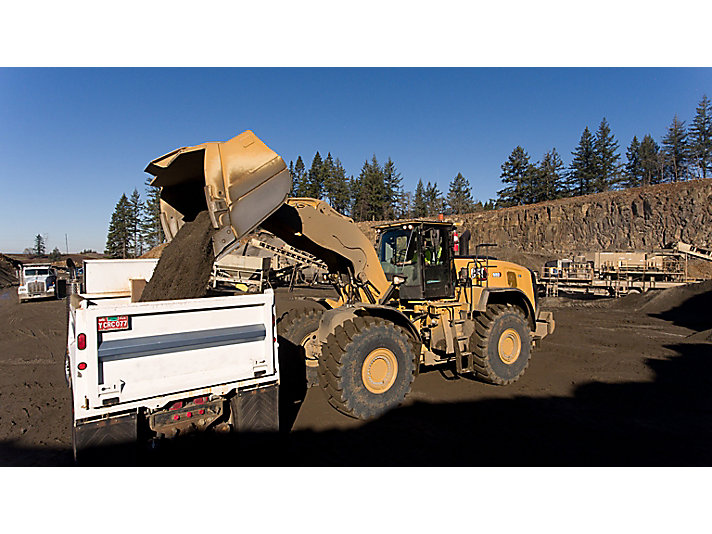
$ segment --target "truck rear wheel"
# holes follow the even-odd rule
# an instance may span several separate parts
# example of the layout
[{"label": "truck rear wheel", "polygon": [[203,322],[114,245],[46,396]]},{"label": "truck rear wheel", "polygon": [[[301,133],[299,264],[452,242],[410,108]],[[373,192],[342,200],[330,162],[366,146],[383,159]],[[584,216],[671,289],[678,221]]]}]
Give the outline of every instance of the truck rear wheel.
[{"label": "truck rear wheel", "polygon": [[336,327],[322,346],[322,354],[319,360],[319,373],[320,385],[327,395],[329,403],[343,414],[360,419],[374,418],[399,405],[410,391],[416,370],[416,357],[411,339],[402,329],[384,320],[371,317],[356,317]]},{"label": "truck rear wheel", "polygon": [[520,308],[510,305],[493,305],[488,307],[487,311],[476,318],[475,323],[475,330],[470,338],[470,349],[473,353],[476,376],[486,382],[499,385],[505,385],[515,382],[523,375],[529,364],[531,353],[531,335],[526,318]]}]

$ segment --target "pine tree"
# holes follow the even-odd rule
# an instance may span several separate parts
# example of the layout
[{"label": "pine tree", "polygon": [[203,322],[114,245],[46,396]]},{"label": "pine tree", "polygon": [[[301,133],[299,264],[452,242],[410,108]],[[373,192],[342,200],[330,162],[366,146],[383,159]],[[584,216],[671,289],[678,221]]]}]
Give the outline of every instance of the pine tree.
[{"label": "pine tree", "polygon": [[312,161],[311,167],[306,177],[306,184],[302,191],[302,195],[310,198],[321,199],[323,198],[324,190],[324,174],[323,161],[318,151],[317,151]]},{"label": "pine tree", "polygon": [[129,199],[129,220],[128,222],[130,230],[132,246],[130,257],[136,258],[143,254],[143,234],[142,229],[144,225],[143,220],[144,214],[143,203],[140,198],[140,195],[137,189],[135,188]]},{"label": "pine tree", "polygon": [[[332,163],[330,163],[329,169],[325,181],[325,192],[331,206],[340,213],[346,213],[349,207],[350,199],[349,185],[346,176],[345,169],[338,158]],[[327,161],[332,157],[329,154]]]},{"label": "pine tree", "polygon": [[529,160],[529,156],[521,146],[517,146],[512,152],[505,163],[501,165],[502,172],[500,176],[503,183],[508,186],[498,192],[498,197],[497,204],[502,207],[522,205],[528,202],[531,196],[531,174],[532,168]]},{"label": "pine tree", "polygon": [[453,214],[459,214],[470,213],[474,211],[474,201],[472,197],[470,185],[467,179],[459,172],[449,185],[449,189],[447,197],[447,203],[449,207],[449,212]]},{"label": "pine tree", "polygon": [[399,219],[406,218],[411,218],[413,215],[413,193],[410,191],[406,191],[402,185],[400,188],[399,196],[398,211],[397,216]]},{"label": "pine tree", "polygon": [[301,156],[298,156],[297,160],[294,166],[292,178],[292,194],[297,197],[309,196],[306,193],[308,187],[306,181],[306,169]]},{"label": "pine tree", "polygon": [[643,139],[638,150],[641,170],[641,185],[646,186],[662,182],[662,177],[660,159],[660,151],[659,147],[650,134],[646,134]]},{"label": "pine tree", "polygon": [[427,216],[433,216],[445,212],[445,201],[441,193],[438,188],[437,183],[431,183],[429,180],[425,189],[425,193],[424,197],[427,208]]},{"label": "pine tree", "polygon": [[551,151],[547,152],[536,170],[537,178],[535,185],[535,201],[539,202],[561,198],[564,194],[563,173],[563,161],[554,147]]},{"label": "pine tree", "polygon": [[577,147],[572,153],[573,157],[569,170],[567,178],[567,191],[572,196],[589,194],[595,191],[594,185],[598,172],[596,157],[594,149],[594,139],[588,127],[585,127]]},{"label": "pine tree", "polygon": [[356,184],[353,188],[355,195],[354,200],[353,217],[357,220],[383,220],[389,200],[386,188],[383,171],[374,153],[371,161],[365,161],[362,167],[361,172],[356,180]]},{"label": "pine tree", "polygon": [[46,246],[46,240],[41,234],[37,234],[34,239],[34,243],[33,252],[36,256],[41,256],[45,254]]},{"label": "pine tree", "polygon": [[427,212],[428,208],[425,195],[425,190],[422,179],[420,179],[416,187],[414,195],[412,211],[413,217],[418,218],[427,216]]},{"label": "pine tree", "polygon": [[160,211],[160,187],[151,186],[152,177],[147,177],[145,184],[145,191],[146,199],[144,205],[144,211],[142,221],[142,235],[147,248],[150,249],[164,242],[165,239],[161,222]]},{"label": "pine tree", "polygon": [[123,194],[116,206],[111,218],[107,238],[106,249],[105,254],[111,258],[125,258],[130,257],[131,245],[131,232],[130,217],[131,209],[129,201],[125,194]]},{"label": "pine tree", "polygon": [[636,136],[634,136],[626,152],[627,162],[625,166],[625,180],[620,184],[627,188],[637,187],[643,184],[643,169],[641,161],[640,144]]},{"label": "pine tree", "polygon": [[595,135],[594,144],[594,151],[597,170],[593,185],[595,192],[602,192],[613,188],[620,182],[620,166],[618,162],[620,158],[618,151],[619,146],[612,133],[609,125],[604,116]]},{"label": "pine tree", "polygon": [[400,173],[398,172],[394,163],[389,157],[382,170],[384,179],[385,191],[386,198],[384,200],[384,211],[383,218],[386,220],[396,219],[398,213],[402,178]]},{"label": "pine tree", "polygon": [[687,178],[688,172],[689,148],[688,150],[687,134],[684,121],[680,121],[677,115],[675,115],[672,123],[668,129],[668,132],[662,142],[664,149],[665,156],[664,179],[667,182],[677,182]]},{"label": "pine tree", "polygon": [[705,94],[697,107],[695,117],[690,128],[690,154],[697,172],[697,176],[703,178],[707,178],[708,173],[712,172],[712,104]]}]

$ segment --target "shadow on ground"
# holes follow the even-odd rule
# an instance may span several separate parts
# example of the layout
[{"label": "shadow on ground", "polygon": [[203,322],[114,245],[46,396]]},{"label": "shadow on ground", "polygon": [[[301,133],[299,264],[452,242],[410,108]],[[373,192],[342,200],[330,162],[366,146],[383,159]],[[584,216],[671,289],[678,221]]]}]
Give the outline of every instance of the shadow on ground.
[{"label": "shadow on ground", "polygon": [[[171,441],[159,450],[143,452],[129,461],[144,465],[200,465],[233,466],[269,465],[300,466],[462,466],[472,465],[543,466],[571,465],[576,466],[685,466],[712,465],[712,344],[708,343],[667,345],[676,355],[664,360],[646,360],[647,365],[656,373],[652,382],[607,383],[593,382],[578,386],[571,397],[523,397],[448,404],[432,404],[420,402],[393,410],[382,417],[353,429],[318,432],[304,431],[276,434],[213,435],[201,434]],[[0,461],[5,465],[72,465],[71,450],[58,448],[26,449],[5,441],[0,446]],[[100,464],[119,465],[126,449],[104,451]]]}]

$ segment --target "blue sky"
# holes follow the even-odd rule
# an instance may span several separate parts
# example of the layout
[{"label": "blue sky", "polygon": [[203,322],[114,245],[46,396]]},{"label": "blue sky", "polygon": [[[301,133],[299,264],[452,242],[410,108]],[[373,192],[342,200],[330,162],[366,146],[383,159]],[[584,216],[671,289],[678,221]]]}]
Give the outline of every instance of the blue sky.
[{"label": "blue sky", "polygon": [[469,180],[476,199],[493,198],[500,187],[500,166],[517,144],[523,146],[535,161],[555,146],[567,166],[585,125],[594,130],[605,116],[620,145],[622,158],[633,135],[651,134],[659,142],[675,114],[689,123],[703,94],[712,97],[712,69],[478,68],[450,69],[172,69],[154,68],[132,69],[28,69],[0,68],[0,252],[19,252],[30,246],[36,233],[47,234],[49,247],[65,248],[65,233],[72,252],[87,248],[103,250],[110,216],[121,194],[138,188],[142,195],[146,164],[152,159],[181,146],[228,139],[249,128],[288,162],[301,154],[308,166],[316,150],[339,157],[349,174],[357,175],[364,160],[375,154],[380,160],[392,157],[410,190],[420,178],[437,182],[443,192],[458,171]]}]

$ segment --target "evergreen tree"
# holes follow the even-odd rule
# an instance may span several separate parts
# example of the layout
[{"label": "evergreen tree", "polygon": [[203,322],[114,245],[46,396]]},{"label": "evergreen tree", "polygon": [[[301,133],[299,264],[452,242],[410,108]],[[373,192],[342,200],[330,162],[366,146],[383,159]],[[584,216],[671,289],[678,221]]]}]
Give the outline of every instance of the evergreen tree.
[{"label": "evergreen tree", "polygon": [[[340,213],[346,213],[349,208],[350,198],[349,185],[346,176],[346,171],[338,158],[333,162],[328,163],[328,170],[325,180],[325,192],[331,206]],[[326,161],[329,162],[331,156],[330,153]]]},{"label": "evergreen tree", "polygon": [[130,219],[131,209],[130,202],[124,193],[122,195],[111,217],[107,238],[106,249],[105,254],[111,258],[126,258],[130,257],[131,245],[131,228]]},{"label": "evergreen tree", "polygon": [[297,160],[294,166],[292,177],[292,183],[293,181],[292,189],[293,195],[297,197],[309,196],[306,194],[308,187],[306,181],[306,169],[301,156],[298,156]]},{"label": "evergreen tree", "polygon": [[128,222],[130,230],[132,246],[130,256],[136,258],[143,254],[143,234],[142,230],[144,225],[144,209],[139,192],[135,188],[129,199],[129,220]]},{"label": "evergreen tree", "polygon": [[598,169],[594,147],[594,139],[588,127],[585,127],[578,146],[572,154],[573,158],[569,170],[567,178],[567,191],[572,196],[589,194],[595,191],[594,187],[594,183],[598,174]]},{"label": "evergreen tree", "polygon": [[352,188],[355,195],[354,198],[353,218],[360,221],[367,220],[371,221],[376,220],[383,220],[389,202],[388,193],[385,183],[383,171],[374,154],[372,160],[364,162],[360,174],[356,180],[356,184]]},{"label": "evergreen tree", "polygon": [[56,246],[49,255],[48,258],[51,261],[60,261],[62,257],[60,250]]},{"label": "evergreen tree", "polygon": [[399,195],[399,200],[397,216],[399,219],[404,218],[411,218],[413,215],[413,193],[410,191],[406,191],[404,187],[401,185]]},{"label": "evergreen tree", "polygon": [[537,202],[557,199],[564,196],[563,171],[563,161],[554,147],[551,151],[547,152],[536,170],[537,178],[533,187],[535,200]]},{"label": "evergreen tree", "polygon": [[322,199],[324,192],[324,172],[323,161],[318,151],[317,151],[312,161],[311,167],[306,178],[306,186],[304,187],[302,196],[318,199]]},{"label": "evergreen tree", "polygon": [[705,94],[697,107],[695,117],[690,128],[690,153],[699,178],[707,178],[708,173],[712,172],[712,104]]},{"label": "evergreen tree", "polygon": [[662,182],[662,176],[660,158],[660,151],[659,147],[650,134],[646,134],[643,139],[638,150],[641,172],[641,185],[646,186]]},{"label": "evergreen tree", "polygon": [[668,182],[677,182],[687,178],[688,172],[688,149],[687,134],[684,121],[680,121],[675,114],[673,121],[668,130],[668,133],[662,141],[665,155],[664,180]]},{"label": "evergreen tree", "polygon": [[449,189],[447,197],[447,201],[449,208],[449,212],[453,214],[458,214],[471,213],[474,209],[474,201],[472,197],[470,185],[467,179],[459,172],[449,185]]},{"label": "evergreen tree", "polygon": [[529,202],[531,198],[531,181],[532,167],[529,161],[529,156],[521,146],[517,146],[512,152],[505,163],[501,167],[502,171],[501,176],[502,182],[508,186],[498,192],[498,196],[497,205],[504,207],[522,205]]},{"label": "evergreen tree", "polygon": [[427,216],[433,216],[445,212],[445,201],[441,193],[438,188],[436,183],[431,183],[429,180],[425,190],[425,201],[427,208]]},{"label": "evergreen tree", "polygon": [[620,158],[618,151],[619,146],[612,133],[609,125],[604,117],[601,122],[595,136],[594,145],[594,151],[597,170],[593,185],[595,192],[602,192],[613,188],[620,182],[620,166],[618,162]]},{"label": "evergreen tree", "polygon": [[144,204],[142,222],[142,231],[143,239],[147,248],[150,249],[164,242],[165,239],[161,222],[160,211],[160,188],[150,185],[152,178],[148,176],[145,182],[145,190],[146,200]]},{"label": "evergreen tree", "polygon": [[627,188],[637,187],[643,184],[643,169],[641,161],[640,144],[636,136],[634,136],[626,152],[627,162],[625,166],[625,181],[621,184]]},{"label": "evergreen tree", "polygon": [[34,239],[34,243],[33,252],[36,256],[41,256],[45,254],[46,246],[46,240],[41,234],[37,234]]},{"label": "evergreen tree", "polygon": [[427,216],[428,207],[426,201],[425,190],[422,179],[420,179],[416,187],[413,200],[413,204],[412,211],[413,217],[418,218]]},{"label": "evergreen tree", "polygon": [[384,209],[383,220],[390,220],[395,219],[398,215],[400,200],[401,186],[402,178],[400,173],[398,172],[394,163],[389,157],[382,170],[384,179],[385,190]]}]

